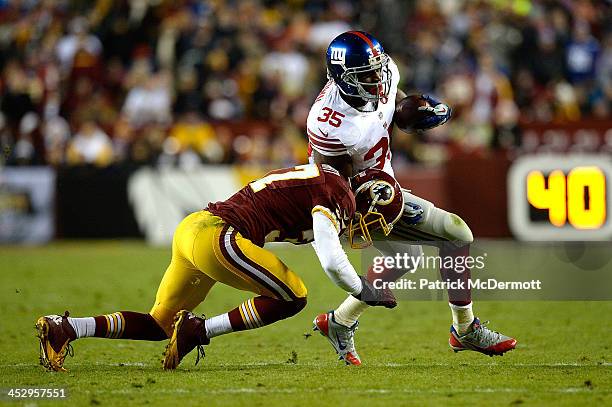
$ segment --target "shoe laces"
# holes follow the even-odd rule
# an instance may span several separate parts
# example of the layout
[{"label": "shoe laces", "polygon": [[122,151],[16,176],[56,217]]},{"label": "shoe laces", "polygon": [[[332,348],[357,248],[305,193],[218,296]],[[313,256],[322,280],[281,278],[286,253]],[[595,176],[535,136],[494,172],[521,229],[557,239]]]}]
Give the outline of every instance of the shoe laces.
[{"label": "shoe laces", "polygon": [[204,345],[199,344],[196,346],[197,352],[195,365],[198,365],[199,361],[203,358],[205,357]]},{"label": "shoe laces", "polygon": [[478,341],[485,344],[489,345],[494,344],[499,342],[501,338],[501,334],[498,332],[490,329],[485,325],[489,324],[489,321],[485,321],[480,323],[478,327],[474,329],[473,333],[473,337]]},{"label": "shoe laces", "polygon": [[[203,359],[205,356],[204,346],[200,337],[198,337],[200,344],[199,342],[197,346],[196,347],[197,352],[195,365],[197,365],[201,359]],[[207,320],[204,314],[202,314],[201,317],[203,320]],[[205,326],[203,326],[204,332],[204,336],[206,335],[205,328]]]},{"label": "shoe laces", "polygon": [[[70,342],[66,345],[66,347],[64,351],[60,357],[60,364],[64,365],[63,364],[64,360],[65,360],[66,356],[74,357],[74,350]],[[65,310],[64,316],[62,317],[67,318],[68,318],[70,314],[68,310]]]},{"label": "shoe laces", "polygon": [[357,322],[351,327],[347,327],[343,325],[337,324],[343,328],[339,329],[338,337],[342,342],[346,344],[346,348],[344,352],[346,353],[351,352],[355,352],[354,338],[355,332],[358,328],[359,323]]},{"label": "shoe laces", "polygon": [[74,351],[72,346],[69,342],[63,352],[59,355],[58,356],[58,361],[57,361],[59,366],[63,366],[66,356],[74,357]]}]

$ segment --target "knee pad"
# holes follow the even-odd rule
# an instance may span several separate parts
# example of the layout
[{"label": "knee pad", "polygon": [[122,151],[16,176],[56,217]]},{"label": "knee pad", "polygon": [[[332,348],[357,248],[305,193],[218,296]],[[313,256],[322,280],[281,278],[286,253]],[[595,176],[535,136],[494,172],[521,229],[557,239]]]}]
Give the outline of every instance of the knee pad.
[{"label": "knee pad", "polygon": [[462,218],[455,214],[444,211],[443,226],[445,234],[449,241],[458,246],[464,246],[473,242],[474,238],[470,228]]}]

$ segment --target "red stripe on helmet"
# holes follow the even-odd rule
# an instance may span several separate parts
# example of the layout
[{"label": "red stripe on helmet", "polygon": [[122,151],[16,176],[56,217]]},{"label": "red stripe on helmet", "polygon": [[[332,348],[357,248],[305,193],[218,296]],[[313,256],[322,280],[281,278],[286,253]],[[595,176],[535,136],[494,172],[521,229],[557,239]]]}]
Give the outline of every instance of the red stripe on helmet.
[{"label": "red stripe on helmet", "polygon": [[378,55],[378,51],[375,49],[374,45],[370,39],[365,35],[362,33],[358,31],[352,31],[348,32],[350,33],[357,36],[366,42],[371,49],[374,57]]}]

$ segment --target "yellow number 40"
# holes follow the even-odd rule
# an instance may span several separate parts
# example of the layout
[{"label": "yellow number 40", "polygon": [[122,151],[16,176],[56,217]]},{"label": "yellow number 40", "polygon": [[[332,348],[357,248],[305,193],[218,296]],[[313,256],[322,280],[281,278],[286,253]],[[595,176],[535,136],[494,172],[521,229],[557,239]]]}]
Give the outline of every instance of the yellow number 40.
[{"label": "yellow number 40", "polygon": [[545,186],[545,177],[541,171],[535,170],[530,172],[527,177],[527,197],[530,204],[539,209],[548,209],[549,219],[552,224],[558,227],[564,226],[567,221],[577,229],[596,229],[602,226],[606,220],[606,177],[600,168],[592,166],[586,167],[577,167],[571,170],[567,176],[560,170],[552,171],[548,177],[548,187]]}]

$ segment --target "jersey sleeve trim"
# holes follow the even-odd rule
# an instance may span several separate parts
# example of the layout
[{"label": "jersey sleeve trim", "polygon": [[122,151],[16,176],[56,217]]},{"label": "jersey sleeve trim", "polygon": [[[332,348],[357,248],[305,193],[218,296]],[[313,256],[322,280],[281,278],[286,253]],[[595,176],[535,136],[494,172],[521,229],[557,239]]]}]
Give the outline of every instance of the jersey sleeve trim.
[{"label": "jersey sleeve trim", "polygon": [[338,233],[340,232],[341,228],[340,229],[339,223],[335,215],[328,209],[322,206],[318,205],[312,209],[311,214],[313,214],[317,212],[319,212],[326,216],[332,222]]},{"label": "jersey sleeve trim", "polygon": [[331,173],[333,174],[341,177],[340,173],[334,168],[331,165],[327,164],[321,164],[321,169],[326,172]]},{"label": "jersey sleeve trim", "polygon": [[338,156],[347,155],[349,154],[347,150],[340,150],[336,151],[334,150],[330,150],[319,147],[312,143],[310,143],[312,150],[316,151],[322,155],[325,156]]},{"label": "jersey sleeve trim", "polygon": [[312,148],[325,155],[339,155],[347,153],[347,149],[345,145],[337,139],[326,139],[316,134],[309,129],[307,129],[310,145],[311,143]]},{"label": "jersey sleeve trim", "polygon": [[338,139],[334,137],[328,138],[330,137],[327,137],[322,134],[321,135],[317,134],[311,130],[307,129],[308,135],[309,133],[309,138],[312,138],[322,143],[327,144],[331,147],[345,147],[343,143]]}]

